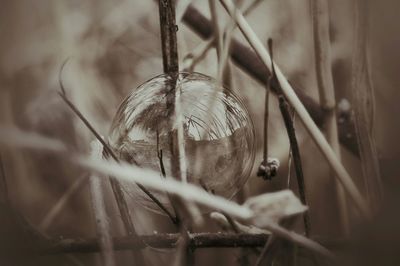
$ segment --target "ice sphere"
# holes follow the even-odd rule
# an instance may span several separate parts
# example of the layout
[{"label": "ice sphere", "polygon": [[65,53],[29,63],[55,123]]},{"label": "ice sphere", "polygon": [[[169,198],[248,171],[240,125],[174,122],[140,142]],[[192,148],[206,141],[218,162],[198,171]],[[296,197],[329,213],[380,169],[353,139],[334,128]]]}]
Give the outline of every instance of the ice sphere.
[{"label": "ice sphere", "polygon": [[[176,101],[179,101],[184,140],[186,169],[188,182],[198,185],[210,192],[230,199],[241,189],[248,178],[253,165],[255,153],[254,140],[255,136],[253,123],[244,104],[235,94],[221,86],[215,79],[199,73],[183,73],[179,74],[176,84],[176,88],[179,92]],[[157,150],[162,150],[163,162],[167,175],[171,176],[171,154],[168,135],[171,131],[171,113],[167,109],[167,96],[171,91],[172,78],[164,74],[154,77],[131,92],[121,104],[114,118],[109,135],[109,142],[120,159],[144,168],[149,168],[160,172],[160,178],[162,178]],[[128,194],[147,208],[161,213],[156,205],[141,191],[133,184],[124,184],[124,189]],[[151,191],[158,199],[171,209],[167,195],[161,192]]]}]

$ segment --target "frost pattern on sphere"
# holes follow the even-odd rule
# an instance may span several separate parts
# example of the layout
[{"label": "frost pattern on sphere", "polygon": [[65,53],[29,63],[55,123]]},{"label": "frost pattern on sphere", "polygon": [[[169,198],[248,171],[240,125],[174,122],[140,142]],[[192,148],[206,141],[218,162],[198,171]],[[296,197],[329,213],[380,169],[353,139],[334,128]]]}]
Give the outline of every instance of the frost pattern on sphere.
[{"label": "frost pattern on sphere", "polygon": [[[229,198],[233,197],[242,187],[248,178],[253,164],[255,154],[254,147],[254,128],[248,112],[243,104],[233,93],[225,91],[214,79],[199,73],[180,73],[177,83],[176,89],[180,91],[179,101],[183,125],[187,172],[188,182],[198,185],[217,195]],[[161,179],[160,163],[157,154],[157,135],[158,133],[159,148],[163,154],[163,162],[167,175],[172,175],[170,168],[171,155],[168,136],[171,128],[167,110],[166,99],[172,80],[168,75],[160,75],[141,85],[128,96],[121,104],[113,121],[109,138],[109,142],[121,159],[144,168],[150,168],[160,172]],[[124,184],[125,191],[137,201],[149,209],[160,212],[157,207],[137,186],[130,184]],[[163,193],[152,191],[167,207],[171,209],[167,195]]]}]

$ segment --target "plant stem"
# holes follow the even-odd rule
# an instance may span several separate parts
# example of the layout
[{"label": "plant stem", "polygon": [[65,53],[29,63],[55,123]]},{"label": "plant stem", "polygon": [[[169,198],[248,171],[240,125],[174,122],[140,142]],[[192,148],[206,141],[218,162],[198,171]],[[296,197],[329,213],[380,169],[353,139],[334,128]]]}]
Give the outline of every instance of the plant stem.
[{"label": "plant stem", "polygon": [[[103,191],[102,180],[92,174],[89,178],[89,183],[91,199],[92,207],[96,228],[97,236],[103,263],[106,266],[112,266],[116,265],[115,260],[113,246],[110,229],[109,220],[105,209],[105,205]],[[101,157],[101,147],[92,146],[92,158]]]},{"label": "plant stem", "polygon": [[69,200],[80,190],[87,181],[89,177],[87,176],[89,175],[85,174],[76,179],[75,181],[67,190],[57,201],[42,220],[39,225],[39,228],[43,231],[45,231],[51,226],[55,219],[60,213],[64,208]]},{"label": "plant stem", "polygon": [[[307,130],[325,157],[332,168],[335,172],[337,177],[343,185],[353,201],[354,201],[360,212],[365,217],[371,217],[370,209],[367,203],[355,185],[350,175],[337,158],[334,152],[327,142],[323,135],[314,122],[294,91],[292,87],[284,76],[280,69],[275,64],[276,75],[282,89],[282,92],[296,112]],[[272,62],[270,56],[260,40],[241,13],[237,11],[235,13],[235,8],[231,0],[220,0],[230,15],[235,17],[240,29],[247,40],[266,66],[271,70]]]},{"label": "plant stem", "polygon": [[[326,118],[324,125],[324,134],[329,144],[330,144],[338,159],[341,160],[340,147],[339,141],[335,105],[336,107],[335,93],[331,65],[331,49],[329,33],[329,13],[327,0],[311,0],[311,8],[313,27],[313,33],[315,57],[315,63],[317,82],[319,91],[319,95],[321,107],[327,111]],[[346,199],[342,185],[336,180],[335,185],[336,189],[341,227],[344,234],[348,236],[349,230],[349,221],[347,204]]]},{"label": "plant stem", "polygon": [[[189,245],[191,249],[219,248],[234,248],[238,247],[255,248],[264,247],[266,243],[272,236],[265,234],[233,233],[190,233],[191,241]],[[178,240],[181,236],[180,233],[159,233],[148,235],[141,235],[137,237],[117,237],[113,238],[113,246],[114,250],[120,250],[143,249],[147,247],[166,249],[175,249],[178,244]],[[90,253],[99,251],[99,246],[96,239],[90,239],[81,238],[77,239],[56,239],[50,240],[44,245],[39,248],[42,254],[77,253]],[[340,249],[346,245],[346,242],[339,240],[318,239],[318,242],[327,246],[336,247]]]},{"label": "plant stem", "polygon": [[[171,153],[171,173],[175,178],[179,178],[181,182],[185,183],[187,182],[185,150],[184,136],[182,118],[180,107],[180,91],[177,85],[177,81],[179,74],[178,45],[177,44],[177,27],[175,17],[175,6],[173,0],[159,0],[159,14],[164,73],[171,77],[171,82],[168,82],[166,102],[167,112],[167,116],[170,120],[170,126],[169,141]],[[183,240],[178,250],[177,261],[178,265],[190,265],[194,264],[194,257],[188,248],[190,241],[189,233],[186,229],[190,227],[188,224],[193,212],[188,204],[178,197],[172,195],[171,203],[176,211],[177,216],[180,221],[180,230],[182,233]],[[177,128],[175,128],[174,124],[177,124]]]},{"label": "plant stem", "polygon": [[[307,205],[305,184],[304,179],[301,160],[300,151],[298,145],[294,127],[293,122],[290,115],[289,106],[284,97],[281,94],[279,97],[279,105],[280,109],[286,128],[291,148],[293,161],[297,179],[298,187],[299,192],[301,201],[304,205]],[[308,212],[303,213],[303,218],[305,229],[305,234],[308,238],[310,235],[310,228],[311,230],[310,222],[310,218]]]},{"label": "plant stem", "polygon": [[222,35],[221,37],[218,21],[218,16],[217,12],[216,3],[218,1],[213,0],[209,0],[209,6],[211,17],[211,21],[213,28],[213,38],[216,50],[218,65],[220,64],[222,47]]}]

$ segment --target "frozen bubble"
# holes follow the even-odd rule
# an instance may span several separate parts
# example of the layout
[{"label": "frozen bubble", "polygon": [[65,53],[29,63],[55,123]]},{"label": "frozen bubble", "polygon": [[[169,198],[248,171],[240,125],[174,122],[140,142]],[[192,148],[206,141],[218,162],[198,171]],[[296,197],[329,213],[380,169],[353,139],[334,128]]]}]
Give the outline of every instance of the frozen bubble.
[{"label": "frozen bubble", "polygon": [[[228,198],[233,197],[242,187],[247,180],[253,165],[255,153],[254,140],[255,136],[254,129],[250,116],[241,100],[231,92],[226,90],[212,78],[198,73],[180,73],[176,85],[181,117],[184,139],[187,178],[188,182],[201,186],[210,192]],[[121,104],[113,121],[108,141],[121,159],[144,168],[149,168],[160,172],[160,178],[162,178],[159,159],[157,155],[157,149],[162,150],[163,160],[167,175],[171,175],[171,154],[169,142],[169,137],[173,112],[169,111],[167,107],[167,98],[171,92],[172,78],[167,75],[160,75],[141,85],[128,96]],[[124,184],[125,191],[137,201],[149,209],[160,212],[155,204],[141,191],[133,184]],[[152,191],[167,207],[171,208],[167,195],[160,192]]]}]

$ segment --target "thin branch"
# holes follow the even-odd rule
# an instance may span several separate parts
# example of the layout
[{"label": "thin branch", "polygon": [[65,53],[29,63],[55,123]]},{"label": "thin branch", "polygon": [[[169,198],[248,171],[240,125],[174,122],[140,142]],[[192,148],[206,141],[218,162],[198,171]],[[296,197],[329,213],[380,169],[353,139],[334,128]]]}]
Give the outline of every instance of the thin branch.
[{"label": "thin branch", "polygon": [[[191,240],[188,246],[193,249],[214,248],[225,248],[248,247],[260,247],[264,245],[269,236],[265,234],[225,233],[190,233]],[[160,233],[161,234],[145,235],[137,237],[121,237],[113,239],[113,246],[115,250],[143,249],[149,246],[153,248],[175,249],[181,236],[179,233],[170,234]],[[42,254],[76,253],[90,253],[99,251],[99,246],[96,239],[65,239],[61,240],[53,240],[49,246],[42,248]]]},{"label": "thin branch", "polygon": [[[270,236],[269,234],[229,233],[190,233],[191,242],[189,244],[190,248],[194,249],[217,248],[235,248],[240,247],[255,248],[264,247]],[[137,237],[119,237],[113,238],[113,247],[115,251],[137,249],[143,249],[147,247],[167,249],[174,249],[178,246],[178,241],[181,236],[179,233],[157,233],[159,234],[141,235]],[[51,240],[45,245],[40,248],[41,254],[79,253],[90,253],[99,251],[99,246],[96,239],[57,239]],[[344,248],[346,243],[341,240],[316,239],[318,242],[332,248]]]},{"label": "thin branch", "polygon": [[271,252],[271,247],[276,246],[276,236],[272,235],[271,235],[266,242],[259,256],[256,261],[255,266],[261,266],[262,263],[264,263],[264,265],[271,265],[272,263],[272,256],[267,256],[267,255],[275,252]]},{"label": "thin branch", "polygon": [[[296,112],[307,130],[332,168],[350,196],[364,217],[371,217],[371,214],[369,206],[364,198],[361,194],[347,171],[337,158],[334,152],[327,142],[325,138],[314,122],[302,103],[297,96],[292,87],[284,76],[280,69],[275,65],[277,79],[284,95]],[[267,67],[271,70],[272,62],[269,54],[257,36],[241,13],[237,11],[235,13],[235,8],[231,0],[220,0],[230,15],[235,17],[240,29],[247,40]]]},{"label": "thin branch", "polygon": [[217,1],[213,0],[209,0],[209,6],[211,17],[211,21],[213,28],[213,38],[212,38],[215,45],[218,65],[219,65],[221,61],[222,41],[223,41],[222,36],[220,32],[218,21],[218,17],[216,5]]},{"label": "thin branch", "polygon": [[44,231],[45,231],[51,226],[55,219],[60,213],[64,208],[68,202],[79,190],[87,181],[88,179],[88,175],[84,174],[74,181],[74,182],[67,190],[57,201],[42,220],[39,225],[39,228]]},{"label": "thin branch", "polygon": [[[231,44],[230,55],[233,61],[245,72],[258,81],[264,86],[267,82],[270,72],[256,53],[236,39],[234,37]],[[211,22],[205,17],[193,6],[189,6],[184,16],[184,22],[201,37],[205,39],[211,38],[213,30]],[[306,107],[312,118],[318,126],[322,126],[324,120],[325,112],[316,101],[309,97],[300,87],[294,87],[296,93],[301,101]],[[355,136],[355,129],[351,120],[347,120],[343,123],[339,124],[339,135],[341,143],[348,149],[358,157],[358,145]],[[272,83],[272,92],[276,92],[276,84]]]},{"label": "thin branch", "polygon": [[[300,198],[303,204],[307,205],[305,184],[304,179],[302,167],[301,158],[294,127],[291,117],[288,104],[283,96],[279,96],[279,105],[280,109],[286,128],[291,148],[293,161],[296,174]],[[304,225],[305,227],[305,233],[307,237],[309,237],[311,228],[310,223],[310,218],[308,212],[303,214]]]},{"label": "thin branch", "polygon": [[[159,133],[157,129],[156,135],[157,134],[156,138],[157,152],[157,156],[159,160],[160,167],[161,173],[164,178],[166,178],[166,173],[163,160],[163,153],[162,149],[159,148]],[[170,194],[168,193],[167,192],[168,197],[173,208],[175,213],[175,216],[173,216],[171,212],[168,211],[170,210],[166,210],[166,212],[169,217],[173,222],[175,225],[179,225],[181,223],[177,214],[177,210],[175,208],[175,204],[174,206],[173,201]]]},{"label": "thin branch", "polygon": [[318,243],[310,239],[303,236],[304,235],[297,234],[282,227],[276,224],[271,224],[268,226],[266,226],[266,229],[271,231],[272,232],[277,236],[303,247],[313,251],[316,253],[321,255],[334,261],[336,260],[336,256]]},{"label": "thin branch", "polygon": [[92,203],[92,207],[94,216],[96,223],[96,230],[103,260],[105,266],[111,266],[116,265],[114,256],[113,247],[110,231],[107,214],[106,214],[102,190],[101,185],[101,180],[95,177],[90,177],[90,187]]},{"label": "thin branch", "polygon": [[[231,87],[231,71],[229,63],[230,50],[234,32],[236,28],[236,24],[233,18],[232,17],[226,25],[223,34],[223,40],[222,38],[223,44],[221,50],[220,58],[218,67],[218,71],[217,80],[229,88]],[[239,9],[242,3],[242,0],[235,0],[235,9]],[[247,10],[244,11],[244,17],[246,12]]]},{"label": "thin branch", "polygon": [[[297,178],[298,188],[301,200],[304,205],[307,205],[306,192],[304,177],[302,167],[301,156],[296,136],[294,124],[291,118],[290,108],[286,100],[282,94],[278,96],[279,102],[279,106],[285,125],[290,145],[296,176]],[[308,238],[310,234],[311,225],[308,211],[303,214],[303,218],[305,229],[305,233]],[[275,79],[276,78],[275,65],[273,61],[273,48],[272,39],[269,39],[268,43],[269,51],[271,56],[272,64],[272,78]],[[279,84],[279,81],[276,82]]]},{"label": "thin branch", "polygon": [[263,161],[265,165],[266,166],[268,162],[268,135],[269,115],[269,97],[271,86],[271,79],[272,75],[271,75],[267,83],[267,88],[265,91],[265,100],[264,111],[264,137],[263,135],[264,140],[263,159]]},{"label": "thin branch", "polygon": [[167,73],[173,76],[178,74],[179,70],[178,51],[176,33],[178,29],[176,25],[175,18],[175,8],[174,3],[170,0],[159,0],[159,11],[160,23],[161,43],[162,49],[163,63],[164,73]]},{"label": "thin branch", "polygon": [[[190,233],[190,241],[188,245],[191,249],[216,248],[234,248],[241,247],[252,248],[263,247],[271,236],[265,234],[225,233]],[[142,249],[147,247],[169,249],[175,249],[179,244],[178,240],[181,238],[181,234],[166,234],[143,235],[138,237],[125,237],[113,238],[113,246],[114,250],[121,250]],[[76,253],[90,253],[99,251],[99,245],[95,239],[65,239],[61,240],[54,240],[40,249],[40,253],[45,254]],[[314,247],[316,242],[307,239],[306,249],[317,252],[325,257],[335,260],[335,256],[328,252],[324,249],[320,249],[321,246]],[[294,236],[292,232],[287,231],[280,234],[295,240],[295,242],[302,242],[305,238],[300,235]],[[319,240],[326,245],[338,246],[339,241],[325,241]]]},{"label": "thin branch", "polygon": [[215,37],[210,39],[205,41],[206,42],[201,43],[191,52],[186,55],[183,61],[183,71],[186,72],[193,72],[197,64],[206,57],[208,52],[213,45],[215,41]]},{"label": "thin branch", "polygon": [[[311,9],[313,25],[313,33],[315,57],[315,67],[321,107],[327,111],[326,118],[324,125],[324,133],[329,144],[330,144],[338,159],[341,160],[340,148],[337,123],[335,105],[336,107],[335,93],[331,65],[331,47],[329,33],[329,19],[328,0],[311,0]],[[347,204],[346,199],[342,185],[336,180],[335,184],[338,203],[341,226],[345,234],[348,234],[349,230],[349,221]]]},{"label": "thin branch", "polygon": [[[258,170],[257,175],[262,177],[266,180],[271,180],[273,176],[277,175],[277,171],[273,171],[272,167],[273,165],[268,162],[268,135],[269,113],[269,95],[271,88],[271,84],[274,79],[273,80],[274,75],[270,75],[267,80],[266,87],[265,95],[264,116],[264,136],[263,143],[264,141],[263,154],[263,160],[260,165]],[[273,42],[272,41],[271,39],[268,40],[268,44],[270,47],[269,42]],[[273,56],[271,52],[271,59],[272,57]]]}]

